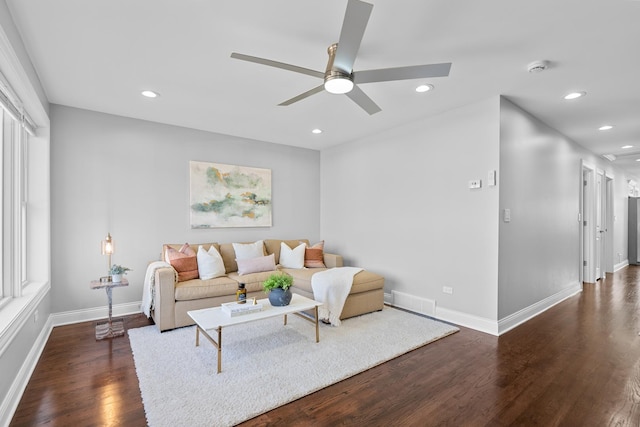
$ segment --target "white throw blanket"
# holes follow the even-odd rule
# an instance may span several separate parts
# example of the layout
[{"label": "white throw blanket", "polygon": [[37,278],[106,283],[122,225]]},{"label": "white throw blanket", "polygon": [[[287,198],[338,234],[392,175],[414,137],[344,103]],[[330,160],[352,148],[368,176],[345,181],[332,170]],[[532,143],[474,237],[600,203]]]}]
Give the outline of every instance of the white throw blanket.
[{"label": "white throw blanket", "polygon": [[318,311],[320,319],[329,321],[334,326],[340,326],[340,316],[347,297],[351,289],[353,283],[353,279],[356,274],[363,270],[362,268],[352,267],[339,267],[316,273],[312,277],[311,282],[315,300],[324,304],[320,306]]},{"label": "white throw blanket", "polygon": [[149,264],[145,276],[143,287],[143,292],[141,306],[141,310],[148,318],[151,316],[150,312],[154,307],[155,271],[160,268],[171,267],[169,263],[162,261],[156,261]]}]

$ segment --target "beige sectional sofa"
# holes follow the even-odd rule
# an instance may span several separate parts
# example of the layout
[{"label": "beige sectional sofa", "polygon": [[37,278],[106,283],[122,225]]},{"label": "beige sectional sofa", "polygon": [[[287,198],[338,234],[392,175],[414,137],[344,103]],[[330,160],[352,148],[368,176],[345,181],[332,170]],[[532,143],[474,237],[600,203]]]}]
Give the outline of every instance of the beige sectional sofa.
[{"label": "beige sectional sofa", "polygon": [[[201,245],[207,251],[213,244],[222,257],[226,272],[225,276],[207,280],[195,279],[177,282],[175,270],[171,267],[156,268],[154,276],[154,307],[151,313],[153,320],[161,331],[194,324],[187,312],[192,310],[218,306],[225,302],[235,301],[239,283],[245,283],[248,298],[266,298],[261,284],[275,271],[239,275],[233,243],[205,243],[190,245],[196,249]],[[384,297],[384,277],[365,270],[354,276],[353,284],[340,318],[344,319],[382,309]],[[324,263],[327,268],[308,268],[294,269],[277,267],[278,270],[287,272],[295,279],[291,291],[313,299],[311,278],[314,273],[331,268],[343,266],[343,260],[340,255],[324,253]],[[264,243],[264,255],[274,254],[276,265],[279,261],[281,241],[293,249],[302,242],[309,244],[307,239],[291,240],[266,239]],[[164,245],[162,253],[164,258],[167,246],[178,250],[183,244]]]}]

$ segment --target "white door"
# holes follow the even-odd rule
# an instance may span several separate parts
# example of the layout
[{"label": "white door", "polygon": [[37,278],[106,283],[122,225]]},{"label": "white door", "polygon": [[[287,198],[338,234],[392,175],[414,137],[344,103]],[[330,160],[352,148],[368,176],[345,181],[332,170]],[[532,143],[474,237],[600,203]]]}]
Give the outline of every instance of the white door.
[{"label": "white door", "polygon": [[602,200],[604,194],[603,189],[604,181],[602,172],[598,171],[596,175],[596,184],[595,188],[596,192],[595,201],[595,246],[594,244],[595,252],[595,277],[597,281],[603,277],[604,269],[602,268],[603,258],[604,229],[603,222],[603,209],[604,205]]},{"label": "white door", "polygon": [[582,278],[582,282],[592,283],[595,281],[592,274],[592,258],[591,254],[592,244],[592,233],[590,233],[592,220],[592,203],[591,191],[592,185],[590,184],[593,171],[583,166],[582,175],[582,245],[582,267],[583,271]]}]

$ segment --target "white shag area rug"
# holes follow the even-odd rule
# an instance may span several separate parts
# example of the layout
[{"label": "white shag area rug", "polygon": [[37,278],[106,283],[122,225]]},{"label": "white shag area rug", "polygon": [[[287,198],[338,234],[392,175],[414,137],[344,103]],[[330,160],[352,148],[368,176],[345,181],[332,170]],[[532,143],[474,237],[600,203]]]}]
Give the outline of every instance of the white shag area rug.
[{"label": "white shag area rug", "polygon": [[217,352],[211,342],[201,335],[199,347],[195,347],[195,326],[160,333],[155,325],[128,330],[148,426],[155,427],[184,425],[195,426],[227,426],[239,423],[366,370],[407,352],[456,332],[458,327],[385,306],[383,310],[343,321],[340,327],[320,324],[320,343],[315,343],[314,324],[293,315],[288,315],[288,325],[284,327],[282,318],[275,318],[229,327],[222,331],[222,373],[216,374]]}]

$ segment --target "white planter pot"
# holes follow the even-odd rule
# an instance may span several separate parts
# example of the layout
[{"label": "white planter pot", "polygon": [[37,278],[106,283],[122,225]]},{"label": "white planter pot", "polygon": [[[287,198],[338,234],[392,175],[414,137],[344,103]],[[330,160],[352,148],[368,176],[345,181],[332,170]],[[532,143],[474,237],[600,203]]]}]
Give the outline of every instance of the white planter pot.
[{"label": "white planter pot", "polygon": [[122,274],[114,274],[110,277],[112,277],[112,281],[118,283],[122,281]]}]

